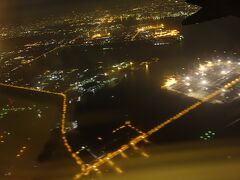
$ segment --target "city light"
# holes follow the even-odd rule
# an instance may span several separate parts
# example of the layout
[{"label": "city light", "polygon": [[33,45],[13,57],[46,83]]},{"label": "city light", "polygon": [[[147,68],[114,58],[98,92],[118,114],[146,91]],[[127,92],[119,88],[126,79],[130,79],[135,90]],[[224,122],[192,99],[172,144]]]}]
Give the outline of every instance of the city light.
[{"label": "city light", "polygon": [[[210,101],[221,94],[221,89],[219,89],[213,92],[212,92],[204,97],[199,101],[188,107],[177,114],[168,119],[167,120],[151,129],[142,135],[140,135],[133,139],[127,144],[122,145],[119,149],[111,153],[109,153],[105,156],[104,157],[99,159],[91,165],[87,167],[84,171],[74,176],[74,179],[78,179],[83,176],[81,175],[88,174],[95,168],[97,168],[106,163],[111,159],[115,158],[116,156],[120,155],[125,151],[141,142],[145,139],[159,131],[161,129],[179,119],[200,106],[204,103]],[[237,77],[237,78],[223,86],[222,88],[226,90],[231,88],[237,84],[240,83],[240,76]]]},{"label": "city light", "polygon": [[[54,8],[54,13],[47,13],[52,10],[47,2],[38,2],[39,6],[32,9],[33,5],[24,7],[23,13],[18,10],[23,8],[14,3],[4,4],[4,16],[0,18],[2,22],[0,29],[0,89],[2,93],[0,111],[0,145],[2,149],[1,175],[5,178],[16,179],[44,179],[48,178],[79,179],[109,179],[104,174],[112,176],[112,171],[118,175],[125,173],[127,168],[140,165],[140,160],[130,161],[137,156],[147,163],[147,158],[158,160],[155,156],[150,155],[159,138],[154,136],[164,128],[181,120],[201,120],[201,126],[192,129],[195,140],[205,145],[210,144],[220,132],[220,124],[226,129],[240,122],[237,117],[238,107],[236,101],[240,99],[240,62],[239,53],[227,48],[223,55],[216,56],[219,47],[210,47],[211,43],[203,47],[197,42],[197,50],[190,49],[186,50],[187,45],[197,33],[190,33],[192,29],[184,30],[179,22],[200,8],[181,1],[170,0],[162,1],[149,1],[145,0],[138,3],[111,3],[105,2],[100,6],[94,3],[87,7],[88,3],[83,3],[78,7],[67,2],[56,3],[59,8]],[[225,118],[220,122],[218,116],[225,115],[225,107],[230,107],[230,123],[226,121],[228,125],[224,126]],[[206,127],[208,120],[205,116],[212,112],[216,114],[210,114],[209,118],[216,117],[218,125]],[[192,65],[187,64],[191,55],[198,55],[199,52],[207,57],[194,60]],[[214,57],[205,52],[206,47],[214,48]],[[47,3],[44,13],[40,13],[36,10],[46,6],[40,3]],[[161,139],[165,139],[164,132],[159,134]],[[15,12],[8,10],[13,4]],[[31,18],[20,18],[30,14]],[[169,149],[162,147],[161,153]],[[16,18],[24,20],[19,22],[15,22]],[[134,179],[131,173],[128,179]],[[175,69],[175,73],[167,74]],[[191,131],[187,131],[187,135],[191,135]],[[168,132],[168,140],[172,140]],[[144,169],[150,164],[146,163]],[[165,157],[160,160],[165,162]],[[172,136],[177,137],[173,132]],[[145,149],[147,145],[151,146]]]},{"label": "city light", "polygon": [[99,34],[95,34],[90,38],[94,39],[106,37],[108,37],[112,34],[108,33],[103,34],[97,33]]},{"label": "city light", "polygon": [[159,29],[163,29],[164,28],[164,24],[159,24],[161,25],[151,26],[153,25],[141,27],[137,29],[137,32],[142,32],[152,30]]},{"label": "city light", "polygon": [[116,133],[116,132],[120,131],[120,130],[125,128],[128,127],[135,131],[139,134],[140,134],[144,135],[145,133],[138,128],[132,125],[131,122],[132,121],[126,121],[124,125],[122,125],[119,127],[113,130],[112,133]]},{"label": "city light", "polygon": [[166,88],[171,86],[177,83],[177,80],[175,78],[171,77],[167,79],[165,84],[162,86]]},{"label": "city light", "polygon": [[176,30],[166,30],[168,31],[155,32],[154,37],[154,38],[169,37],[178,36],[180,32]]},{"label": "city light", "polygon": [[208,82],[206,80],[202,80],[202,82],[200,82],[204,85],[206,85]]},{"label": "city light", "polygon": [[199,71],[201,71],[201,72],[206,70],[206,67],[205,66],[200,64],[199,67]]},{"label": "city light", "polygon": [[[230,79],[236,77],[240,73],[240,69],[238,65],[239,62],[235,61],[214,60],[212,61],[207,61],[198,65],[196,65],[187,72],[182,73],[184,74],[175,75],[175,78],[168,78],[162,87],[168,90],[176,92],[191,97],[198,99],[202,98],[208,94],[210,90],[218,90],[226,82]],[[225,93],[218,97],[210,103],[220,103],[229,102],[233,101],[238,98],[238,94],[240,91],[238,87],[230,89],[228,92],[224,88],[221,92]]]}]

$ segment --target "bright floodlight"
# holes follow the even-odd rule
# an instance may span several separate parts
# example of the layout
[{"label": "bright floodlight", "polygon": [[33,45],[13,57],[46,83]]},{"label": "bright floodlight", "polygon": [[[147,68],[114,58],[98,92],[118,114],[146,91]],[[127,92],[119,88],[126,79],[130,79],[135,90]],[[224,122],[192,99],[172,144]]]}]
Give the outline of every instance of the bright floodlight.
[{"label": "bright floodlight", "polygon": [[205,80],[204,79],[201,83],[205,85],[205,84],[209,83]]},{"label": "bright floodlight", "polygon": [[177,83],[177,80],[174,78],[171,78],[167,79],[167,80],[164,86],[162,87],[169,87]]},{"label": "bright floodlight", "polygon": [[[216,97],[211,103],[220,103],[231,102],[240,99],[240,93],[239,89],[240,87],[240,83],[232,89],[228,89],[230,80],[240,76],[240,62],[232,60],[233,61],[227,60],[223,60],[217,59],[215,60],[202,62],[193,68],[191,68],[188,72],[184,71],[184,73],[173,76],[176,78],[171,78],[167,80],[164,87],[168,90],[176,92],[181,94],[185,94],[187,96],[198,99],[201,99],[212,93],[212,92],[220,89],[221,88],[222,92],[221,96]],[[226,89],[221,87],[225,87],[226,85]]]},{"label": "bright floodlight", "polygon": [[200,64],[199,69],[201,71],[205,71],[206,69],[206,67],[205,66]]}]

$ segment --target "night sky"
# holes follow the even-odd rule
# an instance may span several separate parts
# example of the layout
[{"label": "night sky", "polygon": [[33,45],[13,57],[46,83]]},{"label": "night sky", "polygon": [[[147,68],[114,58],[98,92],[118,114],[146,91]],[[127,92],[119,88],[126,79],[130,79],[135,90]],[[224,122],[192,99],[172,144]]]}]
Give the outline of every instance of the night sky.
[{"label": "night sky", "polygon": [[34,1],[28,0],[0,0],[1,4],[0,8],[9,8],[16,7],[20,8],[21,7],[28,6],[27,8],[40,6],[44,7],[45,6],[54,5],[56,6],[64,4],[64,5],[69,4],[74,4],[78,3],[79,4],[83,3],[88,4],[95,3],[97,2],[102,4],[106,4],[110,2],[122,2],[118,0],[67,0],[69,1],[63,0],[32,0]]},{"label": "night sky", "polygon": [[[11,23],[11,22],[15,24],[19,22],[23,23],[23,21],[27,21],[36,18],[52,15],[56,15],[61,14],[68,13],[77,9],[79,11],[90,11],[94,8],[102,8],[108,6],[112,6],[113,4],[117,4],[121,3],[122,4],[124,0],[120,1],[120,0],[67,0],[0,0],[0,23],[7,23],[5,22]],[[125,4],[134,3],[138,4],[142,0],[140,0],[134,0],[132,1]]]}]

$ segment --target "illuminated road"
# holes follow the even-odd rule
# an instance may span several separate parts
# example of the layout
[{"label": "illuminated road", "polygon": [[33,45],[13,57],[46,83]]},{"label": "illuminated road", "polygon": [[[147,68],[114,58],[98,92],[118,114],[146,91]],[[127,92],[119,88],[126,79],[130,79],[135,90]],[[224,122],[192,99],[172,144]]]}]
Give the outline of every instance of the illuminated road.
[{"label": "illuminated road", "polygon": [[[126,158],[127,156],[124,152],[132,147],[134,150],[139,151],[143,156],[148,157],[148,154],[139,149],[136,145],[141,142],[146,140],[146,139],[166,126],[187,114],[201,105],[219,95],[223,90],[227,90],[240,82],[240,77],[239,77],[224,86],[220,89],[210,94],[202,99],[202,100],[195,103],[162,123],[151,129],[145,133],[137,129],[128,123],[124,125],[127,126],[139,132],[140,135],[133,139],[127,144],[123,145],[117,150],[101,158],[97,161],[91,165],[86,166],[79,156],[73,151],[67,139],[66,134],[65,127],[67,108],[67,98],[65,94],[36,89],[25,87],[16,86],[0,83],[0,87],[4,87],[22,90],[25,91],[29,91],[58,96],[62,98],[62,108],[61,127],[60,132],[61,130],[61,137],[63,141],[65,147],[70,154],[74,161],[79,165],[81,169],[81,173],[78,174],[73,178],[78,179],[84,175],[88,175],[92,170],[98,173],[101,173],[98,168],[102,165],[106,163],[115,169],[117,173],[122,173],[122,170],[118,167],[115,164],[112,160],[115,157],[119,155]],[[20,150],[23,151],[25,150]]]},{"label": "illuminated road", "polygon": [[67,98],[65,94],[61,93],[51,92],[49,91],[36,89],[25,87],[16,86],[7,84],[0,83],[0,87],[5,87],[15,89],[19,89],[19,90],[35,92],[52,95],[61,97],[62,99],[62,110],[61,123],[61,127],[60,129],[61,133],[61,137],[63,141],[65,147],[70,154],[71,156],[78,165],[81,166],[81,169],[84,169],[85,166],[83,162],[79,156],[74,152],[73,151],[68,141],[66,136],[65,125],[66,120],[67,106]]},{"label": "illuminated road", "polygon": [[221,94],[223,90],[226,90],[232,87],[240,82],[240,75],[239,77],[223,86],[222,88],[210,94],[205,97],[200,101],[197,102],[170,118],[143,134],[138,136],[130,141],[128,144],[123,145],[117,150],[111,153],[110,153],[102,158],[98,159],[98,161],[89,166],[82,172],[74,176],[76,177],[73,178],[78,179],[82,177],[82,176],[87,175],[92,171],[98,169],[102,165],[109,162],[110,161],[115,157],[122,154],[124,152],[132,147],[135,149],[137,148],[136,145],[160,130],[161,129],[180,118],[202,105],[204,103],[208,101]]},{"label": "illuminated road", "polygon": [[131,41],[134,41],[136,37],[137,37],[140,32],[141,31],[137,31],[135,35],[131,38]]},{"label": "illuminated road", "polygon": [[135,131],[139,134],[145,134],[145,133],[136,127],[132,125],[130,121],[126,121],[125,124],[116,129],[111,132],[114,133],[115,133],[124,128],[128,127]]}]

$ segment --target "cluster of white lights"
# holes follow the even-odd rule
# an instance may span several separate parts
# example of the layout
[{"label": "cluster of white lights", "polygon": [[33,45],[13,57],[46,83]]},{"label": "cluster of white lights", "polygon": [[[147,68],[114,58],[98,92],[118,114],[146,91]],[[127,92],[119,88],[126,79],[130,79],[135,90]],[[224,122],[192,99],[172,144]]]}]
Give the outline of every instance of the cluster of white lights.
[{"label": "cluster of white lights", "polygon": [[[166,83],[162,87],[167,89],[173,91],[193,97],[198,99],[203,97],[211,91],[209,90],[216,90],[220,88],[222,84],[226,83],[232,78],[237,77],[240,73],[240,62],[232,61],[228,60],[226,61],[220,59],[212,61],[207,61],[204,63],[199,64],[194,69],[189,71],[187,74],[181,75],[172,76],[166,80]],[[237,88],[226,91],[225,89],[222,89],[222,95],[217,100],[219,103],[235,99],[240,96],[240,92]],[[229,93],[233,93],[230,95],[229,97]]]}]

